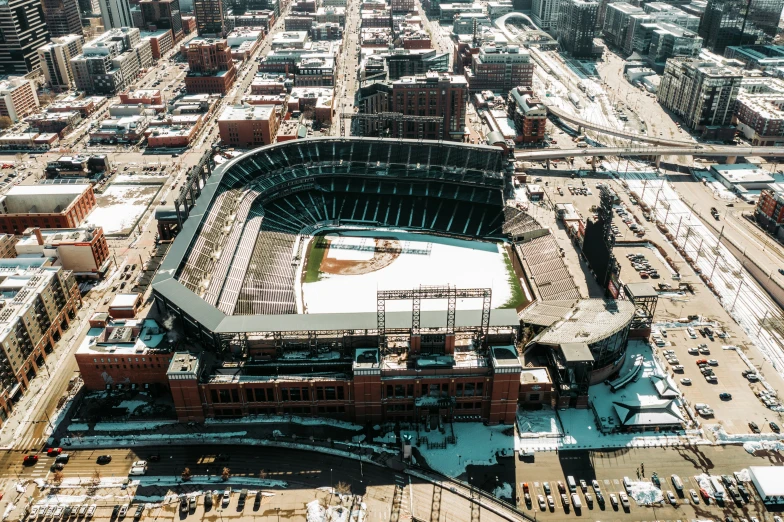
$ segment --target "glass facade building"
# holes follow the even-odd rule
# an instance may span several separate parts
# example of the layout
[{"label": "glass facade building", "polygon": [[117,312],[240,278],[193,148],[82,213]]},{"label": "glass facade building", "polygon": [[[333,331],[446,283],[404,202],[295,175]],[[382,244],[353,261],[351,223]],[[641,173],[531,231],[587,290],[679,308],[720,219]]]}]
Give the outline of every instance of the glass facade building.
[{"label": "glass facade building", "polygon": [[703,38],[705,47],[719,54],[723,54],[727,46],[752,45],[770,43],[775,37],[784,4],[784,0],[709,0],[699,30],[699,35]]}]

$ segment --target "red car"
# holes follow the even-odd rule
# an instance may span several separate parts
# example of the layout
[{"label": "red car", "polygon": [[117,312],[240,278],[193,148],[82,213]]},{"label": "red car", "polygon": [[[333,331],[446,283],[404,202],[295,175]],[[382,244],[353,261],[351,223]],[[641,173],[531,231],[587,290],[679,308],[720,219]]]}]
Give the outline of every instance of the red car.
[{"label": "red car", "polygon": [[25,455],[23,459],[23,464],[26,465],[33,465],[37,463],[38,461],[38,456],[36,455]]},{"label": "red car", "polygon": [[47,449],[47,455],[51,457],[60,455],[62,452],[62,448],[56,447],[58,448],[51,448]]}]

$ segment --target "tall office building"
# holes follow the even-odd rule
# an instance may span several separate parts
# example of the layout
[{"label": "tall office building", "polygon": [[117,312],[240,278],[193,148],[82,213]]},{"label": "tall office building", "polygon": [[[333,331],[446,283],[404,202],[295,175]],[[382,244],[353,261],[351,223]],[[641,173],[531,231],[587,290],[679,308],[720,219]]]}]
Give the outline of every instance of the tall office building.
[{"label": "tall office building", "polygon": [[198,36],[213,36],[224,37],[227,33],[225,6],[223,0],[194,0],[194,14],[196,18]]},{"label": "tall office building", "polygon": [[38,56],[36,49],[44,45],[49,40],[49,34],[47,29],[41,0],[10,0],[0,3],[0,26],[1,30],[0,37],[0,74],[15,74],[24,75],[38,68],[39,64]]},{"label": "tall office building", "polygon": [[70,64],[70,60],[82,53],[83,43],[83,37],[79,35],[69,35],[52,39],[51,43],[45,45],[37,50],[40,62],[47,82],[53,90],[61,91],[70,89],[74,83],[72,70]]},{"label": "tall office building", "polygon": [[174,43],[178,42],[183,36],[182,20],[179,0],[141,0],[139,3],[143,20],[144,27],[150,30],[157,29],[171,29]]},{"label": "tall office building", "polygon": [[128,27],[133,27],[133,20],[128,0],[99,0],[101,13],[106,31],[117,28]]},{"label": "tall office building", "polygon": [[557,37],[562,49],[577,57],[587,57],[593,55],[593,42],[595,35],[599,4],[592,0],[561,0],[559,8],[557,27]]},{"label": "tall office building", "polygon": [[82,25],[79,10],[79,5],[78,0],[43,0],[43,5],[46,24],[51,37],[59,37],[72,34],[83,34]]},{"label": "tall office building", "polygon": [[730,46],[747,45],[770,43],[775,36],[784,5],[784,0],[709,0],[699,28],[699,35],[703,38],[706,47],[718,54],[723,54],[726,47]]}]

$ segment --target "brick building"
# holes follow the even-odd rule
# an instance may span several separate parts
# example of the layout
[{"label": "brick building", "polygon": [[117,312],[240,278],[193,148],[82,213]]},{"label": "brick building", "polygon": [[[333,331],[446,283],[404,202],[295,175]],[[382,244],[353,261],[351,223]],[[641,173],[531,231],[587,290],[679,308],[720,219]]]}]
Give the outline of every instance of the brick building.
[{"label": "brick building", "polygon": [[147,106],[152,105],[162,105],[163,103],[162,92],[158,89],[138,89],[134,90],[129,90],[119,94],[121,104],[142,104]]},{"label": "brick building", "polygon": [[764,228],[772,233],[777,233],[784,221],[784,193],[773,190],[762,190],[759,197],[754,213],[757,222]]},{"label": "brick building", "polygon": [[40,255],[47,257],[57,258],[64,269],[69,270],[78,278],[83,277],[99,277],[107,270],[109,263],[109,248],[102,228],[48,229],[42,229],[38,227],[31,227],[23,232],[23,236],[16,241],[15,250],[20,255]]},{"label": "brick building", "polygon": [[36,92],[35,86],[30,80],[20,77],[12,77],[7,80],[0,82],[0,117],[4,116],[9,117],[14,123],[35,111],[39,108],[39,103]]},{"label": "brick building", "polygon": [[284,29],[287,31],[310,31],[314,23],[314,15],[309,16],[305,13],[292,13],[292,14],[284,18]]},{"label": "brick building", "polygon": [[27,120],[31,128],[43,133],[55,133],[61,138],[77,126],[82,120],[80,113],[76,111],[57,111],[53,112],[46,112],[29,116]]},{"label": "brick building", "polygon": [[143,19],[144,27],[149,30],[154,31],[163,29],[171,31],[174,45],[180,41],[184,35],[182,24],[182,19],[179,0],[140,0],[139,3]]},{"label": "brick building", "polygon": [[81,224],[84,219],[96,204],[92,184],[64,184],[62,185],[22,185],[13,187],[0,198],[0,232],[18,234],[31,227],[50,228],[74,228]]},{"label": "brick building", "polygon": [[247,148],[254,148],[272,143],[275,139],[282,115],[282,108],[277,105],[237,105],[226,107],[217,120],[222,142],[233,146]]},{"label": "brick building", "polygon": [[[443,139],[462,140],[465,132],[466,103],[468,98],[468,86],[464,77],[445,73],[429,72],[423,75],[403,77],[393,82],[390,103],[390,111],[406,115],[423,116],[435,116],[443,118],[443,123],[428,122],[422,123],[410,122],[396,123],[392,135],[405,138],[438,140]],[[402,129],[397,127],[403,125]]]},{"label": "brick building", "polygon": [[146,31],[141,33],[141,38],[149,42],[152,55],[153,58],[157,60],[163,57],[163,56],[174,48],[174,41],[171,30],[167,29],[160,29],[156,31]]},{"label": "brick building", "polygon": [[183,32],[185,36],[197,30],[197,26],[195,17],[191,16],[181,16]]},{"label": "brick building", "polygon": [[209,93],[226,94],[236,79],[236,73],[231,54],[231,50],[226,40],[216,40],[212,39],[206,40],[200,39],[191,41],[187,46],[186,55],[189,66],[189,71],[185,78],[186,89],[190,93]]},{"label": "brick building", "polygon": [[112,321],[108,313],[97,313],[90,320],[90,330],[75,354],[75,358],[86,389],[104,390],[107,385],[115,386],[120,385],[128,386],[134,384],[140,388],[149,385],[168,386],[167,372],[172,360],[171,343],[164,330],[152,319],[140,320]]},{"label": "brick building", "polygon": [[533,79],[534,64],[528,51],[516,46],[510,45],[505,47],[497,46],[483,46],[478,53],[471,55],[471,66],[465,70],[469,90],[473,92],[487,90],[506,93],[513,88],[522,85],[532,85]]},{"label": "brick building", "polygon": [[547,121],[547,108],[538,98],[534,97],[530,87],[522,87],[518,86],[510,91],[507,104],[508,116],[514,121],[517,132],[517,136],[514,141],[525,143],[537,143],[543,141],[545,133]]},{"label": "brick building", "polygon": [[27,390],[31,381],[41,370],[49,354],[73,321],[78,321],[76,313],[81,304],[79,288],[72,274],[59,266],[44,266],[45,258],[31,259],[0,259],[2,290],[0,297],[2,304],[0,315],[0,391],[0,422],[4,422],[13,408],[12,401]]}]

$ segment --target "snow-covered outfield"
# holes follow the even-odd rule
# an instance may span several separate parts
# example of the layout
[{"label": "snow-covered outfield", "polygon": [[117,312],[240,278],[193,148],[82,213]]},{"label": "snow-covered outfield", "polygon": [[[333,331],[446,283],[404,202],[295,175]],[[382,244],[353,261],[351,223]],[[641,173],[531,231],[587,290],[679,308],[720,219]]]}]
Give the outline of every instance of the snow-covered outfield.
[{"label": "snow-covered outfield", "polygon": [[96,208],[87,216],[86,223],[91,225],[103,227],[104,233],[108,235],[126,235],[130,233],[137,222],[152,202],[160,189],[160,185],[129,185],[113,184],[102,194],[96,196]]},{"label": "snow-covered outfield", "polygon": [[[489,242],[460,240],[399,231],[341,230],[341,236],[328,236],[332,243],[324,255],[324,261],[335,261],[347,264],[369,262],[374,256],[374,237],[398,241],[401,250],[398,256],[384,267],[359,274],[319,273],[319,281],[302,283],[303,304],[308,313],[364,312],[376,309],[376,290],[405,289],[415,288],[421,285],[451,285],[461,288],[492,288],[492,307],[502,307],[513,295],[507,266],[508,258],[503,245]],[[406,301],[389,301],[386,306],[387,311],[411,311],[411,303]],[[444,310],[447,303],[436,300],[424,300],[421,305],[423,310]],[[461,309],[476,309],[482,305],[474,300],[458,300],[457,307]]]}]

